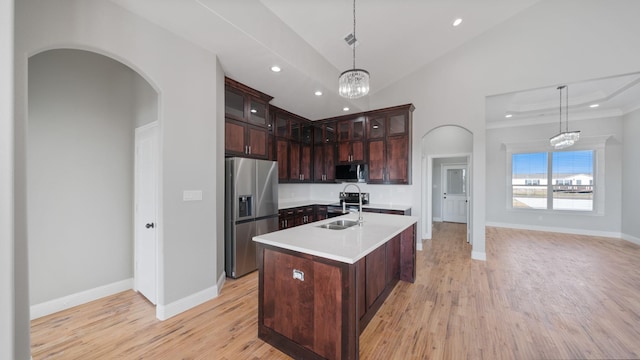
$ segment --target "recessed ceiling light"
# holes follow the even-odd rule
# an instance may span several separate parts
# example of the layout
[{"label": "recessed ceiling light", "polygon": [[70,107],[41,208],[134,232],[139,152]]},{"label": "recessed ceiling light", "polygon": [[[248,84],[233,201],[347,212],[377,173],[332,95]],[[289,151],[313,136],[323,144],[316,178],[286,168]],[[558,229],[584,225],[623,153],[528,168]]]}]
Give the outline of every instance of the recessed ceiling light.
[{"label": "recessed ceiling light", "polygon": [[257,113],[257,110],[255,109],[251,109],[250,112],[253,113]]},{"label": "recessed ceiling light", "polygon": [[514,116],[511,114],[507,114],[506,113],[505,118],[510,118]]},{"label": "recessed ceiling light", "polygon": [[350,110],[349,107],[345,107],[344,106],[343,111],[345,111],[345,112]]},{"label": "recessed ceiling light", "polygon": [[316,93],[313,93],[317,96],[321,96],[323,95],[322,91],[318,91],[320,90],[314,92]]},{"label": "recessed ceiling light", "polygon": [[455,19],[452,25],[455,27],[459,26],[462,22],[462,19],[460,18],[456,18],[458,19]]},{"label": "recessed ceiling light", "polygon": [[271,67],[271,71],[276,72],[280,72],[281,70],[282,69],[278,66],[275,66],[275,65]]},{"label": "recessed ceiling light", "polygon": [[588,107],[592,108],[596,108],[599,107],[599,104],[592,104]]}]

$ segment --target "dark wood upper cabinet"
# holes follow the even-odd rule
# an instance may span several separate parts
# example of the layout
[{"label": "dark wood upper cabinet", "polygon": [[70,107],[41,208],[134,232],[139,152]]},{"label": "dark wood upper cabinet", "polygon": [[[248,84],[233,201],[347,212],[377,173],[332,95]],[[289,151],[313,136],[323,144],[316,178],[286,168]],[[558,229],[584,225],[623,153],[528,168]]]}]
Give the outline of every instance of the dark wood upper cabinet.
[{"label": "dark wood upper cabinet", "polygon": [[301,117],[271,105],[270,110],[272,115],[275,132],[276,152],[276,157],[279,163],[279,178],[280,182],[311,182],[313,179],[313,158],[312,154],[313,148],[313,128],[310,121]]},{"label": "dark wood upper cabinet", "polygon": [[268,128],[271,124],[269,120],[268,108],[268,104],[272,99],[272,97],[259,91],[242,84],[229,78],[225,78],[225,118],[249,123],[258,126]]},{"label": "dark wood upper cabinet", "polygon": [[225,156],[239,156],[266,159],[273,159],[271,124],[268,113],[268,104],[272,97],[225,77]]},{"label": "dark wood upper cabinet", "polygon": [[269,140],[271,136],[267,129],[240,122],[233,120],[227,119],[225,123],[225,155],[230,156],[238,156],[267,159],[271,156],[269,150],[270,144]]},{"label": "dark wood upper cabinet", "polygon": [[249,122],[260,126],[267,127],[269,126],[268,115],[268,108],[267,103],[253,98],[251,98],[249,102]]},{"label": "dark wood upper cabinet", "polygon": [[343,141],[338,143],[338,150],[337,161],[339,164],[362,163],[365,161],[364,148],[364,141]]},{"label": "dark wood upper cabinet", "polygon": [[313,166],[314,182],[335,182],[335,171],[336,149],[336,124],[332,122],[316,125],[315,124],[313,133],[314,137],[314,151]]},{"label": "dark wood upper cabinet", "polygon": [[275,146],[276,158],[278,165],[278,174],[279,182],[288,182],[289,178],[289,140],[282,138],[275,138]]},{"label": "dark wood upper cabinet", "polygon": [[239,120],[245,120],[245,95],[239,90],[229,87],[225,87],[225,113],[226,117],[233,118]]},{"label": "dark wood upper cabinet", "polygon": [[413,106],[409,104],[369,113],[367,121],[367,149],[369,172],[368,183],[391,184],[411,184],[411,130]]},{"label": "dark wood upper cabinet", "polygon": [[364,131],[366,118],[363,116],[358,116],[358,117],[351,119],[342,120],[337,122],[338,132],[338,142],[347,141],[364,140],[365,133]]},{"label": "dark wood upper cabinet", "polygon": [[337,149],[337,163],[343,164],[356,163],[363,163],[365,160],[364,146],[365,134],[365,128],[366,116],[355,116],[357,117],[338,121],[337,124],[337,140],[338,144]]},{"label": "dark wood upper cabinet", "polygon": [[327,122],[329,123],[314,124],[314,145],[329,144],[334,144],[336,140],[336,124],[333,122]]},{"label": "dark wood upper cabinet", "polygon": [[377,184],[411,184],[412,120],[413,105],[409,104],[331,118],[316,121],[312,121],[269,104],[273,97],[225,77],[225,155],[277,160],[278,164],[280,182],[335,182],[335,165],[340,164],[358,164],[367,163],[369,167],[369,176],[367,182]]},{"label": "dark wood upper cabinet", "polygon": [[368,122],[368,140],[375,139],[380,139],[384,138],[386,133],[385,128],[385,117],[371,117]]}]

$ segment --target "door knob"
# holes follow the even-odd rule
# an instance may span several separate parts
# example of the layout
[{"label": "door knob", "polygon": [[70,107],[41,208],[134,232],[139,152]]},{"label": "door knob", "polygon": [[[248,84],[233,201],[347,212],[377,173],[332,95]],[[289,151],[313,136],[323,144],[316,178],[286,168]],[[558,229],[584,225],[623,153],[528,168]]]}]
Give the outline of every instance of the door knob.
[{"label": "door knob", "polygon": [[145,226],[145,228],[149,229],[150,228],[154,228],[154,223],[147,223]]}]

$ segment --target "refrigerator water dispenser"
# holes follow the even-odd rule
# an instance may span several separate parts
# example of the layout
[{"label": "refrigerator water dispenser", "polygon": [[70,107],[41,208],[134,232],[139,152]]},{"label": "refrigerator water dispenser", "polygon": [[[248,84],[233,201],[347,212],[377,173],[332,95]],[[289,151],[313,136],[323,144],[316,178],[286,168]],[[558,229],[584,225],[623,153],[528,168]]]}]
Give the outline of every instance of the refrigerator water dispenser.
[{"label": "refrigerator water dispenser", "polygon": [[239,197],[238,202],[238,217],[241,218],[248,217],[252,216],[252,204],[253,196],[249,195],[244,195]]}]

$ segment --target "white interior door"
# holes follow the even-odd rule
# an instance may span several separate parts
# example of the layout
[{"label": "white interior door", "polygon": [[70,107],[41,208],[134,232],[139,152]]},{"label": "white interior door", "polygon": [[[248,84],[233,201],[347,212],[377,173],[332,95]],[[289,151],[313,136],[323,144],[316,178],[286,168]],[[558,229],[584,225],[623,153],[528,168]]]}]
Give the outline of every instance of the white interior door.
[{"label": "white interior door", "polygon": [[135,242],[135,262],[134,266],[135,289],[143,295],[153,304],[157,304],[158,280],[158,264],[157,260],[158,246],[157,228],[158,180],[158,129],[157,122],[136,129],[135,134],[135,216],[134,220]]},{"label": "white interior door", "polygon": [[466,165],[447,165],[442,168],[443,179],[442,183],[443,193],[443,208],[442,212],[443,216],[443,221],[450,222],[467,223],[467,206],[468,202],[467,195],[467,169]]}]

